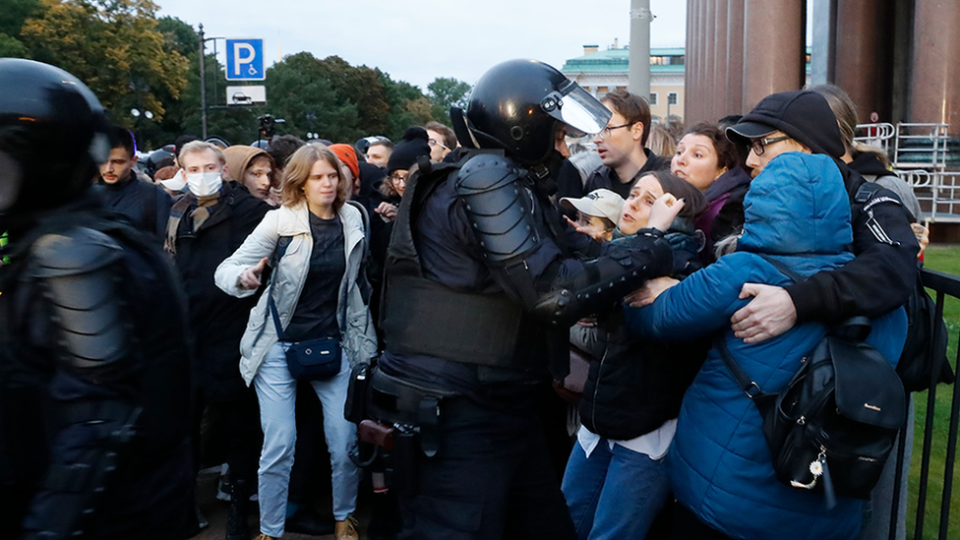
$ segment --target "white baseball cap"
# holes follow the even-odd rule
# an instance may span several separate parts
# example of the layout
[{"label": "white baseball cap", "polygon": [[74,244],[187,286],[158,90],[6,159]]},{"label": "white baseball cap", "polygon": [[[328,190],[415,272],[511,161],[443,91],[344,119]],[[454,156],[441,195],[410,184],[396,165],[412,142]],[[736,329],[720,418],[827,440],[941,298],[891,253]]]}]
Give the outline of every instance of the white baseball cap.
[{"label": "white baseball cap", "polygon": [[567,208],[573,208],[586,215],[597,217],[606,218],[616,224],[619,219],[622,205],[624,201],[619,195],[609,190],[601,188],[593,191],[582,198],[573,198],[565,197],[560,200],[560,206]]}]

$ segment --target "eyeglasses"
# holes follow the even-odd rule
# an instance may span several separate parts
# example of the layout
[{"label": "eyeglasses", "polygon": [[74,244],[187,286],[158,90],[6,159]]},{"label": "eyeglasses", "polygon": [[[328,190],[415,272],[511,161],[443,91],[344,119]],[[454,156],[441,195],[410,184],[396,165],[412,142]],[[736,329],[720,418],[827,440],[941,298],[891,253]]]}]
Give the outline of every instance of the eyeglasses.
[{"label": "eyeglasses", "polygon": [[769,138],[753,139],[751,142],[751,150],[758,156],[763,155],[766,146],[779,142],[791,139],[789,136],[781,136]]},{"label": "eyeglasses", "polygon": [[401,182],[406,183],[407,178],[407,174],[402,176],[395,173],[388,176],[389,180],[395,183],[397,182]]},{"label": "eyeglasses", "polygon": [[631,126],[637,122],[633,122],[631,123],[626,123],[622,125],[614,126],[608,126],[601,130],[599,134],[598,134],[601,139],[605,139],[608,138],[613,130],[627,127]]},{"label": "eyeglasses", "polygon": [[436,140],[431,138],[432,139],[428,139],[428,145],[431,147],[439,146],[444,149],[449,150],[449,148],[443,144]]}]

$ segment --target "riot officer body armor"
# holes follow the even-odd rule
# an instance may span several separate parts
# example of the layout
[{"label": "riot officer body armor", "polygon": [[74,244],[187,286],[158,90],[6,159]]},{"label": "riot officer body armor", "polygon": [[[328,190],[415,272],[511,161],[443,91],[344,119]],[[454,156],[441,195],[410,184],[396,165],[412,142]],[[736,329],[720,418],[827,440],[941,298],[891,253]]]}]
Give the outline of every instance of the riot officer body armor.
[{"label": "riot officer body armor", "polygon": [[[128,226],[111,220],[89,189],[97,161],[104,158],[104,124],[99,103],[79,81],[63,71],[36,62],[1,59],[0,81],[18,88],[0,95],[0,161],[7,165],[0,173],[0,229],[10,231],[0,276],[0,481],[10,503],[0,506],[0,523],[16,538],[171,538],[189,509],[183,507],[192,486],[187,424],[192,403],[191,358],[182,293],[170,263],[149,238]],[[48,154],[45,161],[31,159]]]}]

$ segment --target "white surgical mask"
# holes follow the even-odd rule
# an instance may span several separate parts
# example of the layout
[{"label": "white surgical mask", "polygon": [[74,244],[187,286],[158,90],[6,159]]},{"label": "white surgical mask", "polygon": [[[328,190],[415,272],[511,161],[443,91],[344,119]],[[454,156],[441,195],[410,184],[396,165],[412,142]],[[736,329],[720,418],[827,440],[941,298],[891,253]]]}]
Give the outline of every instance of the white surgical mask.
[{"label": "white surgical mask", "polygon": [[191,192],[198,197],[203,197],[212,195],[218,192],[222,183],[221,174],[218,172],[210,172],[206,173],[186,173],[187,183]]}]

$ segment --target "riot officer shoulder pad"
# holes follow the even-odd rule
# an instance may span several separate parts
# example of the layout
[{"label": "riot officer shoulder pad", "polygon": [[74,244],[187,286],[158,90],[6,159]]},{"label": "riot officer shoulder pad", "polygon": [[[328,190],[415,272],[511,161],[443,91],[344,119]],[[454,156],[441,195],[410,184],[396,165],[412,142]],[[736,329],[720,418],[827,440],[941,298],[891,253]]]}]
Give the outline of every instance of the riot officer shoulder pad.
[{"label": "riot officer shoulder pad", "polygon": [[125,356],[129,350],[129,317],[124,316],[119,284],[122,275],[117,266],[123,255],[123,248],[109,236],[100,231],[79,227],[75,227],[60,233],[51,233],[40,237],[33,246],[24,276],[37,282],[42,292],[42,298],[48,305],[52,323],[56,331],[56,348],[58,360],[63,366],[90,372],[97,372]]},{"label": "riot officer shoulder pad", "polygon": [[516,181],[520,173],[516,165],[505,156],[486,153],[476,155],[468,159],[461,167],[456,185],[457,194],[462,197],[466,197],[476,194],[493,190]]},{"label": "riot officer shoulder pad", "polygon": [[525,173],[506,157],[490,154],[480,154],[469,159],[461,168],[455,183],[455,192],[463,203],[470,226],[478,240],[487,261],[494,264],[504,264],[533,250],[541,241],[535,225],[532,211],[534,203],[528,189],[520,180]]},{"label": "riot officer shoulder pad", "polygon": [[49,233],[39,238],[34,244],[31,251],[31,261],[25,277],[39,279],[69,276],[88,273],[110,265],[123,256],[122,248],[110,237],[103,232],[88,228],[76,227],[61,233]]}]

